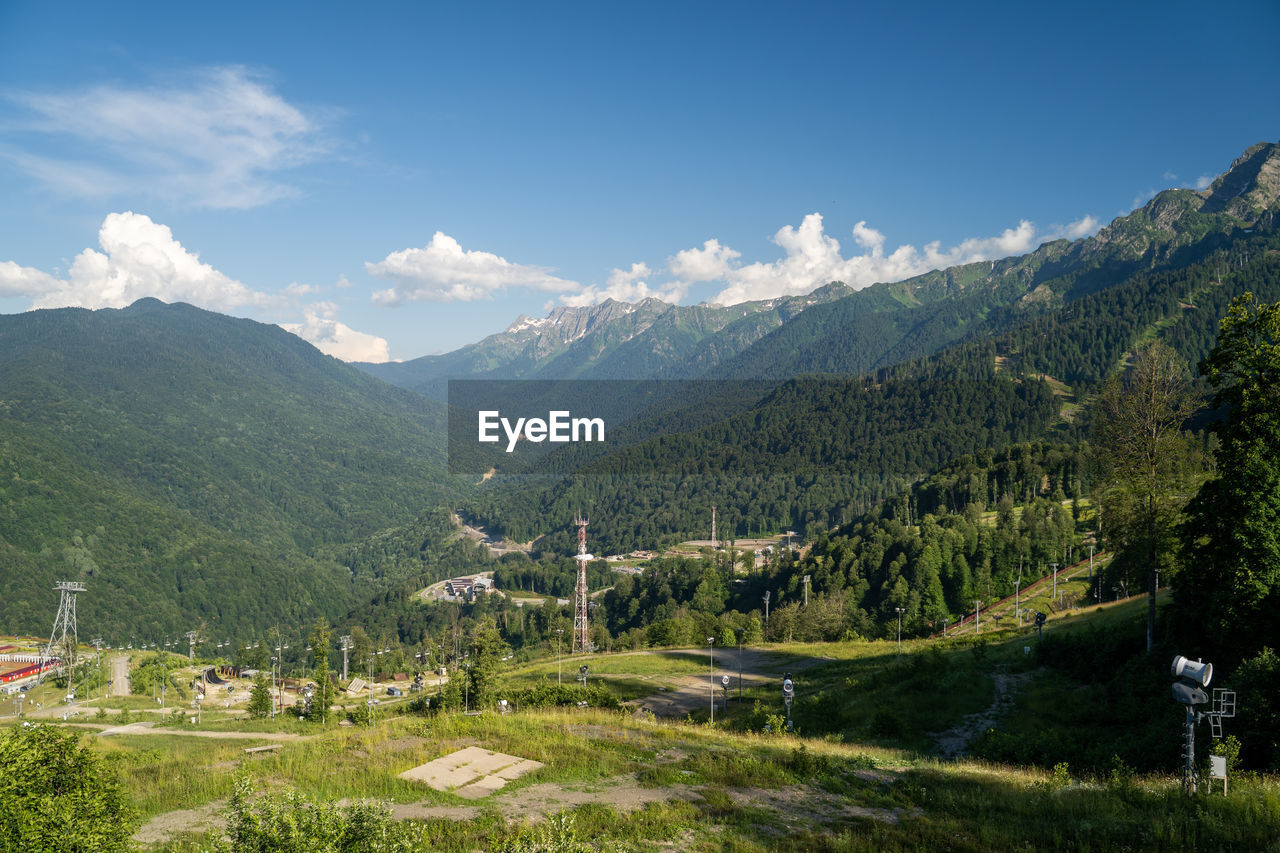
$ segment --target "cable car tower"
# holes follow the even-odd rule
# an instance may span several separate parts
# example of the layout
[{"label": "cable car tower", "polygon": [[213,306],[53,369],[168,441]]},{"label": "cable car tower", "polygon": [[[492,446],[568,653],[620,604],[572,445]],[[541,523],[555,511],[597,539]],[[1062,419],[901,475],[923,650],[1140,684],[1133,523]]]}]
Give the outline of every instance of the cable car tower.
[{"label": "cable car tower", "polygon": [[78,643],[78,633],[76,611],[76,594],[87,590],[78,582],[61,581],[56,583],[55,590],[60,591],[60,603],[55,619],[49,642],[45,650],[45,656],[57,662],[53,670],[63,670],[69,673],[74,665]]},{"label": "cable car tower", "polygon": [[586,529],[589,521],[581,517],[580,513],[575,516],[575,523],[578,528],[578,552],[575,558],[578,562],[578,573],[575,594],[575,609],[574,630],[571,651],[590,652],[588,620],[588,600],[586,571],[587,563],[595,558],[587,552],[586,539]]}]

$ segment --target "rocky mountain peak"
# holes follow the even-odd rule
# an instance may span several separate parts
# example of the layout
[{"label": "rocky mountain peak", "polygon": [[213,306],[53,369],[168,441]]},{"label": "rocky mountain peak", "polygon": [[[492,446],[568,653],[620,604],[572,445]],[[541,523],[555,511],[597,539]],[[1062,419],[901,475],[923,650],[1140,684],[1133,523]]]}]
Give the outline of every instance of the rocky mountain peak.
[{"label": "rocky mountain peak", "polygon": [[1280,143],[1259,143],[1246,150],[1242,156],[1233,161],[1231,167],[1214,181],[1201,195],[1205,200],[1202,210],[1207,213],[1223,212],[1249,222],[1265,210],[1275,207],[1280,199]]}]

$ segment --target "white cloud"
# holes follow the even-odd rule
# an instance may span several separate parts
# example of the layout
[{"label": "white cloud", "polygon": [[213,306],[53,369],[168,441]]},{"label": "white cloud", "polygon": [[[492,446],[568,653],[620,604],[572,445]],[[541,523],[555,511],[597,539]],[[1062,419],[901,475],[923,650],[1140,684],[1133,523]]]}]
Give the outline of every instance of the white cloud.
[{"label": "white cloud", "polygon": [[936,240],[920,248],[904,244],[887,253],[885,235],[860,220],[851,231],[854,242],[863,252],[844,257],[839,241],[825,233],[821,214],[815,213],[807,215],[799,226],[784,226],[771,238],[785,253],[779,260],[734,266],[739,253],[710,240],[701,248],[678,253],[668,265],[672,274],[678,276],[695,265],[683,263],[683,258],[707,259],[703,269],[719,271],[717,278],[702,277],[692,280],[723,280],[726,285],[712,301],[725,304],[807,293],[829,281],[840,281],[856,289],[878,282],[898,281],[936,269],[1027,253],[1046,241],[1062,238],[1076,239],[1096,231],[1100,223],[1091,216],[1040,233],[1027,219],[993,237],[970,238],[946,249]]},{"label": "white cloud", "polygon": [[0,263],[0,293],[32,297],[32,308],[79,307],[91,308],[124,307],[141,298],[153,297],[170,302],[180,301],[219,311],[246,305],[268,305],[273,298],[253,290],[204,263],[175,240],[170,229],[141,214],[126,212],[108,214],[98,233],[101,252],[86,247],[75,259],[65,280],[12,262]]},{"label": "white cloud", "polygon": [[1150,188],[1135,195],[1131,203],[1130,210],[1122,213],[1126,215],[1131,212],[1142,207],[1153,198],[1154,198],[1158,191]]},{"label": "white cloud", "polygon": [[1167,181],[1176,182],[1178,178],[1177,174],[1171,171],[1167,170],[1162,175],[1163,179]]},{"label": "white cloud", "polygon": [[1035,227],[1026,220],[994,237],[969,239],[945,250],[938,241],[932,242],[920,249],[904,244],[886,255],[884,235],[861,220],[852,230],[853,241],[865,251],[845,259],[838,241],[824,232],[822,215],[814,213],[805,217],[799,227],[785,226],[774,235],[773,241],[784,250],[784,257],[774,262],[758,262],[732,269],[723,277],[727,285],[713,300],[725,304],[806,293],[829,281],[841,281],[853,288],[861,288],[877,282],[896,281],[936,269],[1030,251],[1037,244]]},{"label": "white cloud", "polygon": [[732,263],[740,257],[740,253],[728,247],[722,246],[717,239],[711,239],[704,242],[703,247],[683,250],[668,259],[668,269],[677,279],[688,284],[722,279],[730,272]]},{"label": "white cloud", "polygon": [[427,247],[406,249],[389,254],[383,261],[365,263],[367,271],[374,276],[395,282],[396,286],[373,293],[374,304],[395,305],[410,301],[469,301],[491,298],[494,293],[510,287],[523,287],[552,292],[561,292],[579,289],[579,284],[552,275],[549,268],[514,263],[489,252],[464,250],[455,239],[441,232],[436,232]]},{"label": "white cloud", "polygon": [[651,269],[643,262],[632,263],[630,270],[612,269],[604,289],[592,285],[573,294],[561,296],[559,301],[573,308],[599,303],[609,299],[625,302],[638,302],[648,298],[656,298],[672,304],[682,301],[689,285],[678,280],[657,288],[651,288],[646,280],[652,275]]},{"label": "white cloud", "polygon": [[1214,175],[1202,175],[1195,181],[1195,189],[1200,190],[1207,189],[1217,177]]},{"label": "white cloud", "polygon": [[353,286],[353,284],[344,274],[340,275],[335,285],[335,287],[340,290],[344,290]]},{"label": "white cloud", "polygon": [[337,306],[330,302],[318,302],[304,308],[304,321],[300,323],[281,323],[281,327],[311,343],[323,352],[342,360],[381,363],[389,360],[389,343],[383,338],[354,330],[337,320]]},{"label": "white cloud", "polygon": [[296,298],[307,295],[315,294],[320,292],[321,288],[315,285],[293,282],[286,287],[284,292],[287,296]]},{"label": "white cloud", "polygon": [[279,96],[257,76],[240,66],[207,68],[189,75],[182,85],[153,88],[130,88],[109,84],[67,93],[22,93],[11,97],[29,110],[31,118],[16,131],[45,138],[70,138],[85,144],[86,155],[76,159],[33,153],[33,145],[0,153],[29,174],[60,191],[78,195],[107,196],[140,189],[165,199],[214,208],[248,208],[297,194],[296,188],[275,178],[275,173],[310,162],[326,153],[319,122]]},{"label": "white cloud", "polygon": [[15,297],[35,297],[62,286],[63,282],[44,272],[30,267],[23,267],[12,261],[0,262],[0,296]]},{"label": "white cloud", "polygon": [[1076,240],[1096,233],[1101,224],[1099,220],[1091,215],[1087,215],[1065,226],[1056,226],[1045,233],[1043,240],[1060,239]]}]

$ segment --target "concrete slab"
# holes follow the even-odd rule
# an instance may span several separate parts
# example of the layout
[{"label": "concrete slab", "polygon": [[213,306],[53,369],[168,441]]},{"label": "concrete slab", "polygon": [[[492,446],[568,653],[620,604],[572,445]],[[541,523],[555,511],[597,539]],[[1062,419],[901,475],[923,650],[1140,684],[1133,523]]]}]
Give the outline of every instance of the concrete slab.
[{"label": "concrete slab", "polygon": [[467,799],[480,799],[504,787],[508,782],[543,766],[540,762],[495,752],[477,747],[468,747],[451,754],[403,772],[398,776],[407,780],[422,782],[436,790],[450,791]]}]

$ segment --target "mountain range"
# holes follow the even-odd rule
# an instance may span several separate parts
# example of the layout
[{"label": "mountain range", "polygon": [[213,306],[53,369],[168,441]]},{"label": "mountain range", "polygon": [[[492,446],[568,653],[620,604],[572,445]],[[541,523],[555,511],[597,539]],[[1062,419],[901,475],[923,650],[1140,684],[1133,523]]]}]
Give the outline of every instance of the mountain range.
[{"label": "mountain range", "polygon": [[1169,189],[1086,238],[1049,241],[1026,255],[962,265],[856,291],[833,281],[806,295],[724,306],[710,305],[677,306],[650,299],[632,305],[611,300],[586,308],[557,308],[544,318],[519,317],[507,330],[450,353],[396,363],[356,365],[381,379],[441,398],[446,379],[597,379],[782,378],[804,372],[856,373],[927,355],[959,340],[1005,329],[1145,271],[1183,266],[1274,218],[1280,193],[1280,145],[1261,142],[1249,148],[1205,190]]},{"label": "mountain range", "polygon": [[[84,580],[80,618],[121,642],[130,635],[155,639],[202,625],[225,635],[343,613],[483,559],[453,543],[448,511],[461,506],[493,529],[524,539],[566,527],[574,509],[608,511],[613,531],[596,530],[608,547],[633,547],[704,530],[703,504],[717,503],[733,535],[838,523],[959,456],[1047,435],[1071,443],[1079,434],[1073,411],[1141,340],[1161,335],[1193,363],[1208,349],[1231,296],[1250,288],[1263,300],[1280,300],[1280,149],[1270,142],[1252,147],[1204,191],[1169,190],[1086,239],[1050,242],[1021,257],[967,265],[858,290],[830,282],[810,294],[731,306],[609,303],[516,320],[507,331],[448,354],[393,365],[344,365],[277,327],[148,299],[121,310],[56,309],[0,317],[0,625],[39,635],[51,621],[56,580]],[[772,383],[731,411],[704,410],[658,436],[602,457],[548,457],[549,483],[536,489],[495,476],[480,484],[447,476],[441,395],[448,378],[764,378]],[[550,550],[570,547],[559,533],[544,540]]]}]

